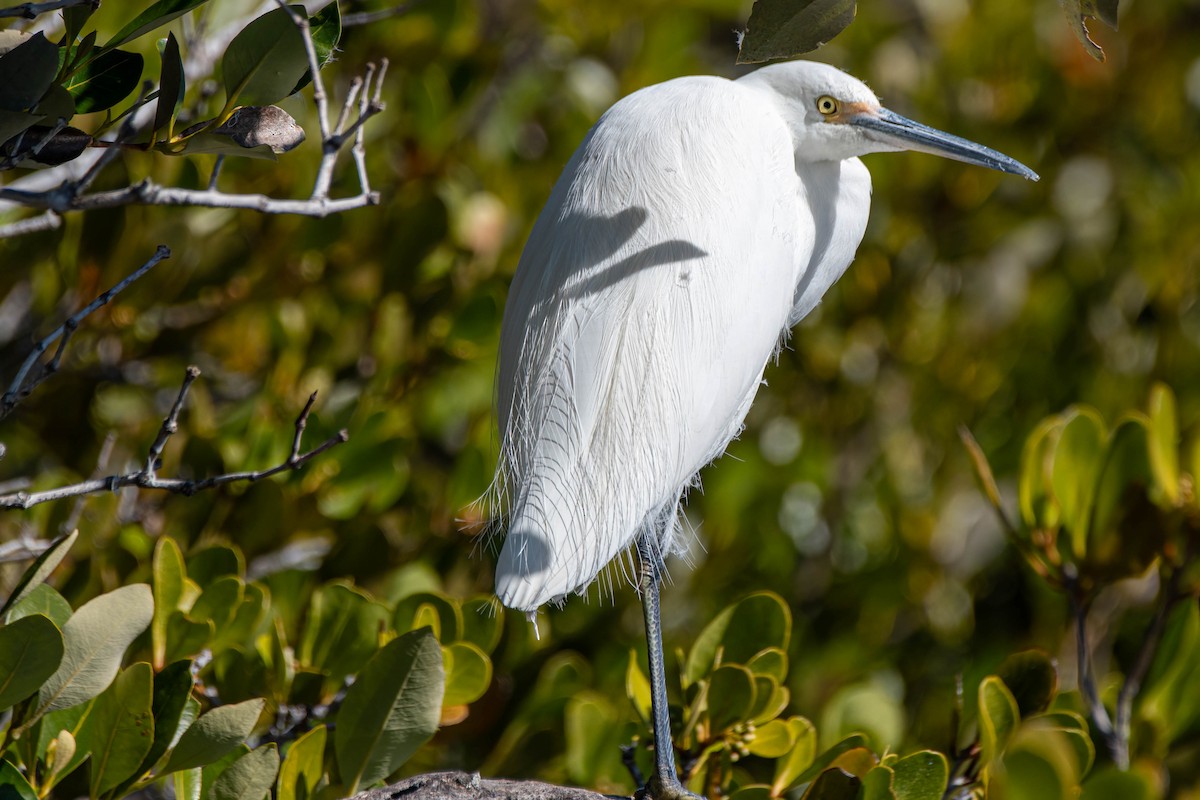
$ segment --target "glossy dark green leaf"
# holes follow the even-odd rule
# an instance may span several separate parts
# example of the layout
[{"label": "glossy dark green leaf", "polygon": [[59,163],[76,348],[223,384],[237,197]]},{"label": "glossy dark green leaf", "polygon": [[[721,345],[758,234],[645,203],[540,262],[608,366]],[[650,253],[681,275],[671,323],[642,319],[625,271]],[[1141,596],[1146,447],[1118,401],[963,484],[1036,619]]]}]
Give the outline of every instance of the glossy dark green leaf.
[{"label": "glossy dark green leaf", "polygon": [[172,772],[212,764],[244,743],[253,730],[265,704],[261,698],[244,702],[216,707],[203,714],[185,731],[168,759],[164,772]]},{"label": "glossy dark green leaf", "polygon": [[151,588],[144,584],[132,584],[99,596],[80,607],[63,626],[64,654],[59,668],[43,685],[39,694],[38,709],[40,713],[66,708],[94,698],[106,689],[116,676],[126,649],[150,624],[153,608]]},{"label": "glossy dark green leaf", "polygon": [[1008,656],[1001,664],[996,673],[1011,692],[1018,705],[1020,716],[1026,717],[1044,710],[1048,707],[1057,692],[1058,678],[1055,662],[1046,652],[1038,650],[1027,650]]},{"label": "glossy dark green leaf", "polygon": [[755,0],[746,30],[739,47],[738,63],[758,63],[771,60],[790,58],[815,50],[834,38],[852,22],[856,13],[855,0]]},{"label": "glossy dark green leaf", "polygon": [[78,738],[78,746],[89,754],[89,785],[92,797],[98,797],[134,775],[152,746],[154,735],[152,708],[152,670],[149,663],[139,662],[121,671],[109,687],[97,697]]},{"label": "glossy dark green leaf", "polygon": [[47,584],[41,584],[29,592],[25,598],[11,607],[6,616],[6,622],[10,624],[21,618],[36,614],[40,614],[46,616],[61,630],[73,612],[68,602],[55,590]]},{"label": "glossy dark green leaf", "polygon": [[431,738],[438,728],[445,679],[440,648],[430,629],[423,628],[403,635],[392,641],[371,658],[347,692],[337,718],[334,740],[339,770],[349,794],[383,779],[401,766],[423,744]]},{"label": "glossy dark green leaf", "polygon": [[945,755],[934,751],[927,750],[914,753],[890,765],[894,776],[892,786],[896,800],[941,800],[946,789],[949,779],[949,765]]},{"label": "glossy dark green leaf", "polygon": [[191,10],[203,5],[208,0],[159,0],[152,4],[122,27],[104,46],[106,50],[120,46],[172,21]]},{"label": "glossy dark green leaf", "polygon": [[178,43],[173,33],[168,33],[161,55],[161,66],[159,92],[154,121],[153,131],[162,132],[163,138],[169,139],[172,133],[174,121],[183,102],[186,89],[185,77]]},{"label": "glossy dark green leaf", "polygon": [[771,592],[759,592],[751,595],[724,610],[704,628],[694,644],[688,658],[685,674],[688,684],[699,680],[711,671],[717,662],[745,664],[766,647],[786,648],[791,634],[791,612],[781,598]]},{"label": "glossy dark green leaf", "polygon": [[862,783],[861,779],[836,767],[821,772],[802,796],[803,800],[858,800],[860,790]]},{"label": "glossy dark green leaf", "polygon": [[24,775],[16,766],[6,759],[0,761],[0,800],[39,800],[37,792],[33,789]]},{"label": "glossy dark green leaf", "polygon": [[117,50],[109,50],[91,60],[68,76],[63,85],[75,99],[75,105],[77,113],[86,113],[108,109],[130,96],[138,86],[145,61],[140,53]]},{"label": "glossy dark green leaf", "polygon": [[67,45],[73,44],[94,12],[97,10],[98,6],[91,3],[83,3],[65,8],[62,10],[64,22],[64,35],[63,42]]},{"label": "glossy dark green leaf", "polygon": [[749,718],[754,705],[756,688],[753,675],[748,668],[739,664],[727,664],[713,670],[709,678],[707,697],[708,716],[713,734],[718,735],[732,726]]},{"label": "glossy dark green leaf", "polygon": [[241,756],[222,771],[213,783],[209,796],[213,800],[262,800],[274,785],[280,764],[277,743],[269,742]]},{"label": "glossy dark green leaf", "polygon": [[47,617],[42,615],[30,615],[0,628],[0,712],[38,691],[44,681],[56,672],[62,659],[64,648],[63,637],[57,626]]},{"label": "glossy dark green leaf", "polygon": [[58,69],[58,48],[39,31],[0,57],[0,109],[11,111],[24,111],[33,107],[52,84]]},{"label": "glossy dark green leaf", "polygon": [[[0,608],[0,615],[5,614],[14,604],[18,603],[44,582],[63,559],[78,537],[78,529],[57,539],[31,563],[22,575],[12,592]],[[6,138],[0,133],[0,143]],[[0,125],[4,121],[0,117]]]},{"label": "glossy dark green leaf", "polygon": [[[308,67],[307,54],[301,33],[288,11],[282,8],[276,8],[251,22],[235,37],[226,50],[222,60],[222,72],[228,107],[236,105],[265,106],[271,105],[289,95],[295,88]],[[304,13],[303,6],[289,6],[293,10]]]}]

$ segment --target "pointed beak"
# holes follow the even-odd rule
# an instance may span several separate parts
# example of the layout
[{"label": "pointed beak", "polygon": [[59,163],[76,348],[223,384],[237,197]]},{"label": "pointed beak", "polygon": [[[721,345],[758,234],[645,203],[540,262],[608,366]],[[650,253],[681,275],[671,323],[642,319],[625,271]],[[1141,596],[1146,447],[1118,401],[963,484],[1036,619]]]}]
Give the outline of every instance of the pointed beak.
[{"label": "pointed beak", "polygon": [[877,139],[899,149],[925,152],[1021,176],[1033,181],[1039,180],[1039,175],[1016,160],[997,151],[984,146],[911,120],[884,108],[863,110],[846,118],[844,122],[872,131]]}]

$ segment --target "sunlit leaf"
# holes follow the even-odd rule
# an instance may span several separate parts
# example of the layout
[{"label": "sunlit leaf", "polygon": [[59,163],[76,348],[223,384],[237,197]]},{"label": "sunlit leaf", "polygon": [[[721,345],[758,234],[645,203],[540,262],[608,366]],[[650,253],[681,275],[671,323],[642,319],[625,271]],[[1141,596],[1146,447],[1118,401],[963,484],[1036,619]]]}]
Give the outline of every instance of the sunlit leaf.
[{"label": "sunlit leaf", "polygon": [[265,704],[261,698],[239,703],[216,707],[203,714],[183,733],[168,759],[164,772],[186,770],[211,764],[234,750],[245,741],[253,730]]},{"label": "sunlit leaf", "polygon": [[1062,513],[1062,521],[1071,534],[1072,549],[1076,557],[1082,559],[1086,553],[1090,518],[1097,477],[1103,456],[1107,435],[1103,421],[1093,409],[1077,405],[1064,414],[1065,423],[1054,448],[1051,478],[1054,497]]},{"label": "sunlit leaf", "polygon": [[897,800],[940,800],[945,792],[949,779],[949,763],[944,755],[935,751],[923,750],[900,759],[890,766],[894,774],[893,791]]},{"label": "sunlit leaf", "polygon": [[63,84],[75,100],[75,107],[78,114],[105,110],[117,104],[132,94],[139,84],[145,60],[140,53],[117,50],[108,50],[79,68],[66,78]]},{"label": "sunlit leaf", "polygon": [[[292,93],[308,66],[307,54],[301,34],[287,9],[275,8],[251,22],[232,40],[222,59],[222,71],[228,106],[239,105],[264,106],[271,105]],[[294,5],[288,8],[301,14],[305,13],[303,6]]]},{"label": "sunlit leaf", "polygon": [[[4,614],[14,605],[22,600],[45,581],[66,555],[78,537],[77,529],[68,534],[60,537],[51,543],[49,547],[38,556],[24,572],[10,595],[0,608],[0,615]],[[6,138],[0,132],[0,143]],[[0,125],[4,119],[0,117]]]},{"label": "sunlit leaf", "polygon": [[223,770],[213,783],[209,797],[213,800],[262,800],[274,785],[280,764],[277,744],[271,741],[239,757]]},{"label": "sunlit leaf", "polygon": [[324,772],[324,754],[327,735],[326,725],[319,725],[298,738],[288,749],[279,772],[278,789],[278,800],[311,800],[315,798],[317,786]]},{"label": "sunlit leaf", "polygon": [[1148,406],[1149,424],[1149,459],[1157,487],[1169,504],[1178,503],[1180,494],[1179,477],[1179,435],[1175,396],[1168,386],[1156,382],[1152,387]]},{"label": "sunlit leaf", "polygon": [[106,50],[120,46],[172,21],[187,12],[204,4],[208,0],[159,0],[152,4],[122,27],[104,46]]},{"label": "sunlit leaf", "polygon": [[389,643],[371,658],[347,692],[337,720],[334,741],[339,771],[351,795],[361,786],[369,786],[395,771],[436,732],[439,721],[445,677],[440,649],[430,630],[423,628],[403,635]]},{"label": "sunlit leaf", "polygon": [[149,663],[139,661],[121,672],[107,689],[97,698],[78,738],[79,747],[91,754],[89,761],[89,784],[92,797],[98,797],[135,774],[152,745],[154,736],[152,709],[152,670]]},{"label": "sunlit leaf", "polygon": [[986,764],[1000,757],[1014,733],[1020,721],[1019,708],[1017,702],[1002,680],[996,676],[988,676],[980,683],[978,700],[981,759]]}]

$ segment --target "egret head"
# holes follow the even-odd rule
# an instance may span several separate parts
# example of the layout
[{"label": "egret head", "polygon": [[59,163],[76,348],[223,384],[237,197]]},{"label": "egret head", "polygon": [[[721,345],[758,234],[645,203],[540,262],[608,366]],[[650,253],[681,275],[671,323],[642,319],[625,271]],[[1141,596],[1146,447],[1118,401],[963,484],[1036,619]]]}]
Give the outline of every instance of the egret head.
[{"label": "egret head", "polygon": [[909,150],[925,152],[1037,180],[1038,175],[1016,160],[984,146],[913,121],[882,107],[877,97],[863,82],[832,66],[811,61],[794,61],[767,66],[743,77],[741,81],[757,85],[771,92],[782,106],[793,136],[797,158],[807,161],[841,160],[870,153]]}]

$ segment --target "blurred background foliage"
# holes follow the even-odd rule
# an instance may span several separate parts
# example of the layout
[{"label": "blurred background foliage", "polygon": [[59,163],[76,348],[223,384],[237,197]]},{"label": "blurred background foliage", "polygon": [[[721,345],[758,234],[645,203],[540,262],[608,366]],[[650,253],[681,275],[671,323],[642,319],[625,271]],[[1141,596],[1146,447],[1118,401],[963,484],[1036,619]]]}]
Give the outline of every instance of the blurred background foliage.
[{"label": "blurred background foliage", "polygon": [[[955,431],[968,425],[989,457],[1004,496],[1013,496],[1023,440],[1043,416],[1083,401],[1108,418],[1144,403],[1153,379],[1174,388],[1185,434],[1200,416],[1200,63],[1195,44],[1200,8],[1193,0],[1122,3],[1120,31],[1094,30],[1109,59],[1102,65],[1086,55],[1054,2],[910,0],[864,3],[853,26],[815,55],[865,79],[891,109],[1014,155],[1042,174],[1037,184],[917,154],[866,156],[875,184],[872,219],[854,266],[789,340],[728,456],[706,471],[686,510],[698,534],[687,564],[674,561],[664,599],[667,648],[686,648],[723,607],[753,591],[773,590],[791,607],[789,707],[817,721],[823,747],[860,728],[898,752],[950,743],[955,674],[972,687],[1013,651],[1036,646],[1058,655],[1066,689],[1075,670],[1065,604],[1008,548]],[[491,591],[492,545],[471,535],[481,527],[471,504],[488,486],[496,449],[490,390],[505,292],[525,238],[562,165],[600,113],[617,98],[648,84],[695,72],[737,76],[735,35],[750,11],[745,0],[579,3],[563,0],[425,0],[395,19],[347,29],[326,81],[339,95],[368,59],[391,58],[384,113],[367,126],[368,163],[383,205],[317,221],[230,211],[130,207],[67,217],[63,229],[0,242],[0,372],[7,380],[38,336],[168,243],[175,256],[83,325],[59,374],[4,423],[0,479],[32,475],[40,488],[90,475],[106,435],[115,434],[112,469],[143,458],[190,362],[205,370],[165,455],[165,472],[191,476],[276,464],[290,449],[293,419],[310,391],[320,390],[312,442],[345,426],[352,438],[297,473],[192,499],[127,492],[85,501],[79,540],[55,583],[72,604],[147,576],[156,539],[172,537],[185,552],[229,542],[245,553],[248,576],[288,567],[298,587],[339,577],[390,603],[429,589],[464,598]],[[523,618],[507,615],[489,692],[409,763],[408,771],[459,767],[630,790],[616,747],[638,731],[637,711],[623,700],[631,647],[643,647],[636,593],[622,586],[539,616],[540,640]],[[289,196],[310,185],[319,147],[313,138],[278,163],[227,163],[226,188]],[[1135,651],[1149,614],[1134,592],[1115,591],[1094,613],[1095,635],[1121,656]],[[213,158],[172,159],[129,152],[96,187],[153,174],[160,183],[203,187]],[[0,540],[54,537],[73,509],[69,501],[0,517]],[[613,739],[584,759],[578,715],[587,711]],[[299,96],[282,105],[311,131],[312,109]],[[116,29],[121,3],[104,3],[94,22]],[[236,17],[246,5],[214,0],[211,13]],[[283,560],[303,546],[307,561]]]}]

